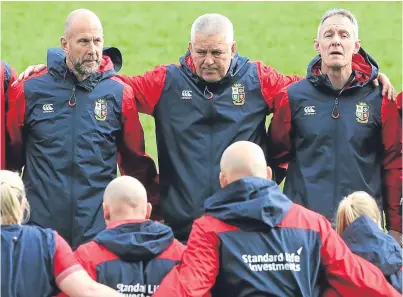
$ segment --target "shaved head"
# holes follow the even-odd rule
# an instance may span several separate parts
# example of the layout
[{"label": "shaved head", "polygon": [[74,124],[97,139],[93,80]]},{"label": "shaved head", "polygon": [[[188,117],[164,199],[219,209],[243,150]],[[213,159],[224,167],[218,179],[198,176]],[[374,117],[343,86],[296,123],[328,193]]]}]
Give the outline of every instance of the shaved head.
[{"label": "shaved head", "polygon": [[105,220],[108,221],[126,219],[148,219],[147,217],[151,211],[151,206],[147,201],[147,194],[143,185],[135,178],[128,176],[120,176],[109,183],[104,192],[104,210]]},{"label": "shaved head", "polygon": [[86,26],[90,25],[93,29],[99,30],[103,33],[103,30],[101,22],[97,15],[93,12],[89,10],[85,9],[78,9],[73,11],[67,16],[64,27],[64,35],[67,40],[71,35],[71,30],[76,31],[78,27]]},{"label": "shaved head", "polygon": [[92,11],[85,9],[79,9],[71,12],[68,16],[65,22],[64,34],[60,40],[62,48],[66,55],[66,65],[75,75],[80,82],[92,74],[97,72],[102,62],[102,53],[104,41],[103,38],[103,28],[100,20]]},{"label": "shaved head", "polygon": [[220,182],[223,187],[230,183],[244,177],[251,176],[265,178],[271,178],[271,170],[267,165],[263,150],[257,144],[247,141],[238,141],[229,146],[223,153],[220,164],[221,171],[220,176]]}]

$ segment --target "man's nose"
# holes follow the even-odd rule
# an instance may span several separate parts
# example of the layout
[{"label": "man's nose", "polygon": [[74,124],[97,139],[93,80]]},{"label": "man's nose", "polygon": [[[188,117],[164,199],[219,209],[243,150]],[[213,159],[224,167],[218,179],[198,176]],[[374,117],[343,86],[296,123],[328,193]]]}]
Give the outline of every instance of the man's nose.
[{"label": "man's nose", "polygon": [[332,40],[331,45],[334,46],[339,46],[340,44],[340,38],[337,36],[335,36]]},{"label": "man's nose", "polygon": [[204,61],[204,63],[210,66],[210,65],[214,64],[214,60],[212,55],[211,53],[207,53],[206,57]]},{"label": "man's nose", "polygon": [[88,54],[95,54],[96,52],[96,47],[93,41],[89,42],[88,50]]}]

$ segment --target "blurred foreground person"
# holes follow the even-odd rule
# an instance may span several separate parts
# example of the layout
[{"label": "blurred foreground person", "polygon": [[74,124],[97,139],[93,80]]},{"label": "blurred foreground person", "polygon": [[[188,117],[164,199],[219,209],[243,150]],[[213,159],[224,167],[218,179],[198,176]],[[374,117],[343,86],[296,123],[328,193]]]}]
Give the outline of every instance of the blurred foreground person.
[{"label": "blurred foreground person", "polygon": [[0,170],[1,225],[1,296],[8,297],[47,297],[54,296],[58,288],[71,297],[117,297],[122,296],[113,290],[92,280],[75,258],[73,252],[64,239],[51,229],[45,229],[35,226],[20,225],[29,214],[29,205],[25,195],[24,185],[20,177],[15,172]]},{"label": "blurred foreground person", "polygon": [[146,296],[151,296],[163,278],[174,266],[180,262],[185,246],[175,239],[171,228],[154,221],[149,220],[151,213],[151,204],[147,202],[146,190],[140,182],[134,178],[127,176],[121,176],[109,183],[104,194],[104,217],[107,225],[106,230],[101,231],[92,241],[81,246],[75,251],[76,257],[93,279],[99,282],[117,290],[123,294],[131,294],[142,293]]},{"label": "blurred foreground person", "polygon": [[379,269],[365,260],[353,254],[332,227],[325,217],[294,203],[285,196],[275,182],[271,181],[271,169],[267,165],[262,149],[251,142],[240,141],[233,144],[224,151],[221,161],[220,183],[223,188],[205,202],[205,214],[194,223],[181,264],[173,268],[162,282],[154,297],[197,297],[208,296],[210,289],[213,296],[219,297],[274,296],[306,296],[315,297],[320,296],[322,278],[326,278],[331,287],[344,296],[365,297],[396,297],[401,296],[387,281]]},{"label": "blurred foreground person", "polygon": [[[342,200],[337,210],[336,223],[336,231],[342,238],[353,253],[363,258],[377,266],[384,274],[386,278],[393,286],[398,291],[402,292],[402,249],[393,237],[383,232],[381,222],[381,215],[376,202],[370,195],[363,191],[359,191],[351,194]],[[335,290],[329,289],[323,297],[340,296]]]}]

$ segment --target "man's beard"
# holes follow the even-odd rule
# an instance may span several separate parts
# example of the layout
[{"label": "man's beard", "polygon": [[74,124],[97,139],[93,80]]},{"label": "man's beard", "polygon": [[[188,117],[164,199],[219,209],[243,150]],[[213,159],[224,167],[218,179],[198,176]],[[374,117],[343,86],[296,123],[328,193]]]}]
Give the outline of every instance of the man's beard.
[{"label": "man's beard", "polygon": [[[84,60],[83,62],[79,59],[76,60],[69,56],[69,59],[73,66],[73,67],[77,74],[81,75],[82,76],[88,76],[92,74],[97,72],[100,66],[101,62],[101,60],[100,59],[96,60],[88,59]],[[93,66],[87,67],[84,66],[85,61],[89,61],[90,60],[94,62]]]}]

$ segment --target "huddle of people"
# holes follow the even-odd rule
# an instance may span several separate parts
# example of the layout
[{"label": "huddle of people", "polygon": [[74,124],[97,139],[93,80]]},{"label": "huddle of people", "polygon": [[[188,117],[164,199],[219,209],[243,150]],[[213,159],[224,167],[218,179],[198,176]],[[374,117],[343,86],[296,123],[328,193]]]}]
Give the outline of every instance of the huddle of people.
[{"label": "huddle of people", "polygon": [[[93,12],[80,8],[67,16],[60,48],[48,49],[47,65],[31,66],[17,79],[11,68],[2,62],[2,115],[1,204],[2,244],[2,296],[206,296],[343,296],[401,296],[402,284],[401,234],[402,156],[401,100],[393,101],[394,91],[388,78],[379,72],[377,62],[362,49],[356,19],[348,10],[336,9],[327,11],[320,22],[314,45],[318,54],[309,65],[306,77],[285,76],[260,62],[251,62],[237,53],[232,24],[226,17],[218,14],[201,15],[192,25],[188,50],[178,65],[158,66],[142,75],[133,76],[117,75],[123,60],[118,48],[104,47],[102,23]],[[144,149],[144,136],[137,112],[153,115],[156,125],[159,171]],[[272,113],[273,117],[269,129],[265,128],[266,115]],[[383,232],[382,210],[385,214],[387,234]],[[278,186],[285,176],[284,194]],[[23,168],[22,178],[9,170],[18,171]],[[122,176],[116,178],[118,164]]]},{"label": "huddle of people", "polygon": [[258,145],[247,141],[238,141],[225,150],[220,163],[221,171],[219,177],[221,189],[207,199],[204,206],[205,214],[194,222],[187,247],[175,239],[171,228],[150,219],[152,207],[147,201],[146,190],[140,182],[132,177],[122,176],[113,180],[105,189],[103,203],[104,217],[107,227],[92,240],[82,245],[73,253],[66,241],[53,230],[22,224],[29,211],[29,206],[22,181],[18,174],[4,170],[0,171],[1,183],[2,257],[2,296],[55,296],[60,288],[59,296],[122,296],[196,296],[315,296],[399,296],[402,289],[402,250],[394,238],[382,231],[381,216],[376,201],[365,192],[355,192],[343,199],[338,207],[335,232],[326,218],[293,202],[283,194],[277,184],[273,181],[271,169],[267,166],[263,151]]}]

